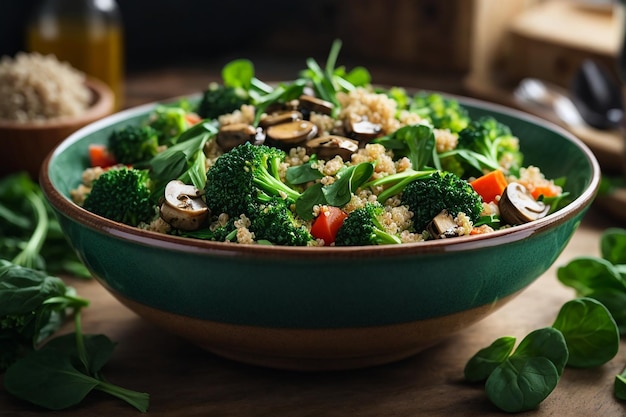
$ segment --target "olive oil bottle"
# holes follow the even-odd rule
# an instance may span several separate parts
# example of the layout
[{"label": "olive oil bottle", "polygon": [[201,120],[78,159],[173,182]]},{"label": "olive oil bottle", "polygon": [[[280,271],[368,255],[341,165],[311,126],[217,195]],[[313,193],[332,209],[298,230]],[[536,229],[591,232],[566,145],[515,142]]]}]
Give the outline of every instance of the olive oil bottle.
[{"label": "olive oil bottle", "polygon": [[115,0],[42,0],[36,7],[27,27],[26,42],[28,51],[56,55],[59,60],[66,61],[83,72],[108,84],[115,94],[116,108],[121,108],[123,99],[124,68],[123,31],[120,14]]}]

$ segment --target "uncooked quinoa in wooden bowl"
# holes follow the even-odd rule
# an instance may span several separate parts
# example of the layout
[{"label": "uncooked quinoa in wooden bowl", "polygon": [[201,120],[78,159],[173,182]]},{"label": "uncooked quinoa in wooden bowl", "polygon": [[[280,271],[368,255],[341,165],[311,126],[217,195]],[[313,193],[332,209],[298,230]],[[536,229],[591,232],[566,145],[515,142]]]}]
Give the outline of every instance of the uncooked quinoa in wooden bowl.
[{"label": "uncooked quinoa in wooden bowl", "polygon": [[21,171],[27,171],[33,178],[37,178],[43,159],[61,141],[80,128],[113,112],[114,99],[111,89],[102,81],[88,77],[65,62],[61,62],[53,55],[20,52],[14,57],[4,56],[0,60],[0,175]]}]

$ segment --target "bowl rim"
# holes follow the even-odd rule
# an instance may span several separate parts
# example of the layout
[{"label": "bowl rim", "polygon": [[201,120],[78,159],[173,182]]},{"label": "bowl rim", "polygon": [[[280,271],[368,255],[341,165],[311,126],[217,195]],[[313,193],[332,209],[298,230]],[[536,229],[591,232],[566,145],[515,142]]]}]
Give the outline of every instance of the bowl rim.
[{"label": "bowl rim", "polygon": [[46,120],[25,122],[12,120],[0,119],[0,129],[27,130],[42,130],[61,129],[77,125],[84,125],[109,115],[113,112],[114,106],[114,94],[111,88],[101,80],[87,75],[83,84],[92,92],[92,100],[88,108],[80,114],[68,116],[62,116]]},{"label": "bowl rim", "polygon": [[[187,238],[150,231],[116,222],[99,216],[84,209],[59,192],[53,185],[49,176],[50,162],[67,148],[85,136],[113,123],[137,116],[150,110],[166,101],[151,102],[115,113],[92,123],[78,130],[55,147],[45,158],[40,173],[39,182],[45,196],[58,213],[98,233],[110,236],[119,240],[126,240],[137,244],[182,252],[214,256],[243,256],[268,258],[295,259],[304,257],[330,259],[335,258],[356,257],[366,259],[373,256],[397,257],[473,250],[521,241],[539,233],[543,233],[575,217],[586,210],[598,192],[601,174],[599,163],[588,146],[569,131],[549,121],[525,112],[498,104],[464,96],[442,93],[457,100],[461,103],[510,116],[538,125],[562,135],[581,150],[589,163],[592,173],[589,184],[578,197],[563,208],[539,220],[484,234],[395,245],[384,245],[341,247],[330,246],[316,247],[301,247],[230,243]],[[197,95],[188,95],[175,98],[185,97],[189,98]]]}]

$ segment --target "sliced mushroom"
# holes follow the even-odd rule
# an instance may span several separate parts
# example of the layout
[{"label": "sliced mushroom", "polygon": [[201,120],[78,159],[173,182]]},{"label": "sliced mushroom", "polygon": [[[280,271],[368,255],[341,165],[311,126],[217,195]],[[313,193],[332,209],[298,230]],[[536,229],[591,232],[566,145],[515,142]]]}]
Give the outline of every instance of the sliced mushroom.
[{"label": "sliced mushroom", "polygon": [[347,118],[344,122],[344,126],[347,136],[360,142],[366,143],[370,141],[378,136],[382,130],[381,125],[370,121],[366,118],[357,121],[350,119],[352,118]]},{"label": "sliced mushroom", "polygon": [[283,111],[267,115],[260,120],[259,125],[261,128],[265,129],[271,126],[283,123],[291,122],[300,120],[304,119],[302,113],[298,111]]},{"label": "sliced mushroom", "polygon": [[334,105],[331,103],[322,99],[309,95],[301,95],[299,98],[299,106],[303,111],[305,113],[313,112],[322,114],[331,115]]},{"label": "sliced mushroom", "polygon": [[331,159],[338,155],[345,161],[350,160],[352,154],[358,151],[358,142],[354,140],[345,137],[334,135],[328,135],[311,139],[306,142],[306,150],[309,155],[315,154],[319,157],[317,158],[326,160]]},{"label": "sliced mushroom", "polygon": [[543,202],[535,200],[526,187],[519,183],[514,182],[508,185],[503,193],[499,202],[499,206],[501,218],[507,223],[513,225],[517,225],[530,222],[546,216],[550,207]]},{"label": "sliced mushroom", "polygon": [[426,230],[432,238],[437,239],[441,239],[446,238],[455,237],[459,236],[458,231],[458,226],[454,220],[454,218],[449,214],[447,210],[443,210],[443,211],[433,218],[433,220],[427,225]]},{"label": "sliced mushroom", "polygon": [[217,144],[226,152],[234,148],[235,147],[248,142],[258,145],[263,143],[265,139],[265,134],[262,129],[254,127],[245,123],[235,123],[221,126],[218,132],[216,139]]},{"label": "sliced mushroom", "polygon": [[160,215],[162,219],[176,229],[191,231],[192,230],[197,230],[207,218],[209,214],[209,210],[205,202],[201,197],[201,191],[192,185],[188,185],[179,180],[172,180],[166,186],[165,191],[164,200],[160,208]]},{"label": "sliced mushroom", "polygon": [[293,147],[317,136],[318,130],[317,125],[305,120],[300,120],[271,126],[266,129],[266,133],[267,139],[271,144],[280,148]]}]

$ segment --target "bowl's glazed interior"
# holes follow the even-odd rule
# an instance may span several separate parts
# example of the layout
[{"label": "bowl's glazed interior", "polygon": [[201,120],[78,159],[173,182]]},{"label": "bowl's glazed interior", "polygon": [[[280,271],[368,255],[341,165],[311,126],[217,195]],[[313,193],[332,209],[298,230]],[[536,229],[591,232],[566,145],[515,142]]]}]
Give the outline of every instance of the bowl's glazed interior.
[{"label": "bowl's glazed interior", "polygon": [[288,369],[315,370],[355,368],[380,364],[410,356],[489,315],[546,271],[566,246],[597,191],[600,175],[598,164],[588,148],[565,131],[523,113],[468,99],[458,98],[474,117],[489,114],[508,125],[519,139],[526,165],[538,165],[549,178],[567,177],[565,189],[574,199],[567,207],[540,220],[489,234],[412,244],[337,248],[333,247],[307,248],[242,245],[194,240],[148,232],[100,218],[71,203],[68,192],[79,184],[82,171],[87,165],[87,150],[89,143],[104,143],[112,130],[143,119],[154,106],[148,105],[117,114],[84,128],[67,139],[47,159],[39,181],[74,249],[100,282],[124,304],[151,321],[215,353],[249,363]]}]

